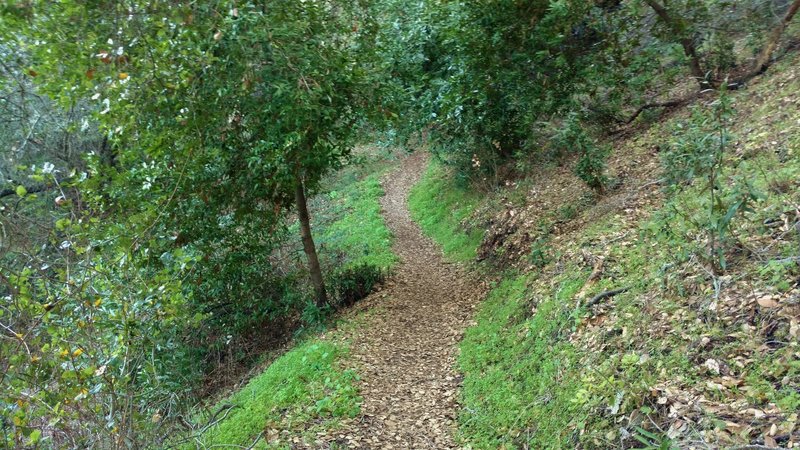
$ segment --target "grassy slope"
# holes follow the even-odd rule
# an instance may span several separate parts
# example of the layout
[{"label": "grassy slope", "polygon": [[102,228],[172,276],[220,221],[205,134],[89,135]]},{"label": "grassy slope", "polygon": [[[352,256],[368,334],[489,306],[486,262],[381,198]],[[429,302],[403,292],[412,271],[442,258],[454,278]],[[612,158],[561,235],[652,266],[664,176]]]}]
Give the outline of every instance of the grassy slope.
[{"label": "grassy slope", "polygon": [[358,182],[344,185],[328,193],[328,209],[325,213],[339,218],[323,227],[318,234],[317,243],[327,254],[338,255],[344,260],[343,267],[352,267],[364,264],[372,265],[386,270],[391,268],[398,260],[391,250],[392,236],[383,221],[379,199],[384,195],[380,182],[380,174],[374,174]]},{"label": "grassy slope", "polygon": [[[764,443],[765,434],[785,445],[797,422],[800,405],[800,356],[798,345],[797,265],[774,262],[798,254],[798,241],[788,229],[777,239],[763,224],[765,219],[785,217],[800,205],[800,140],[797,132],[800,125],[800,81],[790,59],[751,89],[736,94],[738,144],[730,150],[725,178],[743,177],[752,181],[765,195],[750,213],[736,223],[735,232],[746,248],[754,249],[759,257],[732,257],[726,277],[714,278],[690,254],[699,250],[689,225],[665,213],[672,203],[690,214],[702,215],[695,200],[702,194],[691,188],[662,203],[640,205],[634,221],[628,211],[587,208],[590,218],[570,233],[548,241],[547,263],[525,274],[511,273],[493,290],[477,315],[477,325],[466,333],[459,362],[465,375],[460,438],[474,448],[565,448],[676,447],[717,448],[752,442]],[[422,228],[463,260],[476,248],[455,226],[469,211],[460,209],[457,220],[441,223],[448,217],[447,202],[437,200],[465,195],[445,182],[435,171],[428,173],[414,195],[429,201],[412,203],[418,217],[438,216]],[[626,287],[631,289],[587,311],[576,296],[586,282],[593,266],[585,261],[587,254],[605,256],[604,273],[584,298],[611,288]],[[668,140],[671,126],[686,117],[680,114],[617,148],[625,159],[648,153],[653,147]],[[755,301],[774,295],[780,306],[765,308]]]},{"label": "grassy slope", "polygon": [[446,170],[439,165],[434,163],[429,166],[421,181],[412,190],[409,200],[409,206],[413,219],[420,225],[424,232],[437,241],[442,247],[446,257],[455,261],[463,262],[475,259],[477,249],[483,236],[481,230],[463,230],[462,221],[472,213],[478,202],[480,196],[468,190],[455,187],[451,184]]},{"label": "grassy slope", "polygon": [[[206,431],[198,440],[205,446],[220,445],[249,446],[260,436],[258,448],[287,448],[299,441],[312,442],[316,430],[336,428],[340,418],[358,415],[360,401],[355,384],[357,373],[344,368],[348,351],[346,342],[331,336],[324,340],[314,336],[308,336],[289,351],[277,359],[243,388],[220,402],[209,411],[211,415],[228,405],[234,406],[220,422]],[[368,263],[389,271],[397,261],[391,250],[393,239],[382,218],[379,200],[383,194],[378,174],[365,176],[370,171],[382,172],[391,161],[383,155],[378,155],[384,162],[346,168],[327,182],[327,192],[314,199],[312,205],[315,222],[315,231],[323,260],[335,268],[336,263],[351,266]],[[358,324],[340,324],[340,329]]]},{"label": "grassy slope", "polygon": [[219,425],[213,427],[202,436],[202,443],[207,446],[218,445],[249,445],[264,433],[264,442],[271,446],[280,448],[288,444],[289,432],[295,436],[310,432],[309,424],[315,427],[334,427],[338,418],[357,415],[360,401],[354,382],[357,374],[350,370],[342,370],[337,364],[347,350],[336,344],[309,339],[277,359],[261,374],[252,379],[245,387],[222,402],[214,411],[226,405],[234,405],[229,413]]}]

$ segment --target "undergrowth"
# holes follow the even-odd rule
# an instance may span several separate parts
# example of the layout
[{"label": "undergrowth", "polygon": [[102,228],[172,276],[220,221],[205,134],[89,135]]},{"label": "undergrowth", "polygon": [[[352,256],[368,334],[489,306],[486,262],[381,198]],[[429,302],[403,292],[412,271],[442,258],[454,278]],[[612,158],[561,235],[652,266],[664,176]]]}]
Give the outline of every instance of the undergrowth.
[{"label": "undergrowth", "polygon": [[380,199],[384,193],[380,180],[381,174],[377,173],[357,182],[338,186],[326,194],[328,207],[320,213],[337,219],[319,229],[317,243],[327,254],[331,260],[328,264],[350,268],[367,265],[388,271],[398,261],[391,249],[393,238],[381,215]]}]

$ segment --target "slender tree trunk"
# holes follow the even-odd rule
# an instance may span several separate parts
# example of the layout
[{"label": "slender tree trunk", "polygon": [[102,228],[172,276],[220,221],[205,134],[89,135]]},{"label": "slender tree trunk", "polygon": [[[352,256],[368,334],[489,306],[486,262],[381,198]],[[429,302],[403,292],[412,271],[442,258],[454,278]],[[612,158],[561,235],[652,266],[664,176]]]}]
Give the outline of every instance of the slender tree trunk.
[{"label": "slender tree trunk", "polygon": [[698,82],[702,90],[710,89],[714,87],[711,82],[707,79],[707,73],[703,70],[702,65],[693,40],[691,36],[687,35],[687,28],[682,18],[673,17],[666,8],[655,0],[645,0],[648,5],[652,8],[663,22],[679,37],[679,41],[685,53],[689,60],[689,66],[691,74]]},{"label": "slender tree trunk", "polygon": [[302,178],[299,174],[296,177],[295,201],[299,218],[301,235],[304,251],[308,260],[309,269],[313,286],[315,291],[315,296],[316,304],[321,307],[327,304],[327,295],[323,277],[314,241],[312,236],[310,224],[310,219],[308,211],[305,189]]},{"label": "slender tree trunk", "polygon": [[772,55],[777,48],[781,38],[786,28],[800,9],[800,0],[795,0],[789,8],[787,12],[782,19],[773,30],[769,39],[757,58],[753,67],[753,73],[758,74],[762,73],[767,69],[771,62]]}]

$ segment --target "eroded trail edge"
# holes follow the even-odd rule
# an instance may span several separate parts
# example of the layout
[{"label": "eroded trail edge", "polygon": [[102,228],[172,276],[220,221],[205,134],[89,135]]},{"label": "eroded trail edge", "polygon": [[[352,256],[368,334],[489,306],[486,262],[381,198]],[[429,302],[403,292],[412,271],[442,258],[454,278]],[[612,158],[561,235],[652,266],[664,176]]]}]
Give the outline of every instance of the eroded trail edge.
[{"label": "eroded trail edge", "polygon": [[434,448],[438,449],[457,448],[454,439],[460,378],[455,368],[459,342],[473,315],[474,308],[481,297],[481,287],[458,265],[445,262],[440,248],[423,234],[418,226],[411,219],[407,202],[410,191],[425,170],[427,158],[421,151],[404,158],[399,168],[388,174],[383,181],[385,193],[382,204],[387,224],[395,236],[394,250],[401,260],[399,266],[381,290],[362,302],[362,307],[375,309],[351,335],[351,355],[361,378],[359,386],[363,401],[360,417],[346,422],[344,428],[327,437],[327,444],[358,448]]}]

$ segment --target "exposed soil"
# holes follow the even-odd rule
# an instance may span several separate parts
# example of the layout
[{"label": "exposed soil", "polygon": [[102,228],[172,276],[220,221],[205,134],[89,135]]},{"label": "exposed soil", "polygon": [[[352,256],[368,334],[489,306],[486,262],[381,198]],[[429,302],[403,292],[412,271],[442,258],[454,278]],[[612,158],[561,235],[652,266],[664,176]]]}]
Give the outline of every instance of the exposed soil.
[{"label": "exposed soil", "polygon": [[419,179],[426,166],[426,153],[418,152],[405,158],[398,169],[387,175],[383,181],[386,196],[381,200],[386,220],[395,237],[394,250],[401,260],[399,266],[381,290],[362,302],[358,309],[375,308],[358,328],[345,337],[351,340],[351,358],[356,365],[361,378],[359,387],[363,400],[360,416],[344,423],[344,428],[319,439],[317,444],[332,447],[376,449],[403,448],[457,448],[454,436],[460,378],[455,369],[458,344],[473,315],[473,309],[482,296],[483,288],[460,267],[446,262],[439,247],[427,238],[410,218],[407,201],[410,190]]}]

